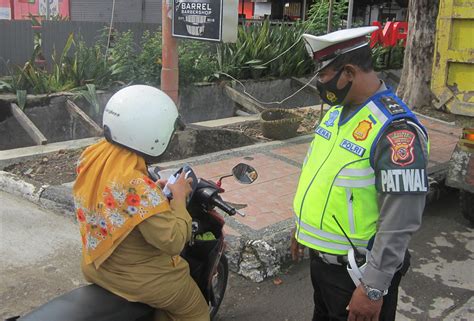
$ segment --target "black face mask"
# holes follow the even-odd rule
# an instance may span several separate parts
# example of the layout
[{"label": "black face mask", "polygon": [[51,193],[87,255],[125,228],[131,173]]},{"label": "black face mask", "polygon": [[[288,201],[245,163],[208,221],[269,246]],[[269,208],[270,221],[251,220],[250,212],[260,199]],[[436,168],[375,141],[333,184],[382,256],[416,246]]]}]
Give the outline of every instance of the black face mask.
[{"label": "black face mask", "polygon": [[343,102],[347,95],[352,85],[352,82],[348,82],[344,88],[340,89],[337,88],[337,84],[343,72],[344,68],[341,68],[334,77],[330,80],[324,83],[317,81],[316,86],[318,90],[322,100],[326,103],[332,106],[339,105]]}]

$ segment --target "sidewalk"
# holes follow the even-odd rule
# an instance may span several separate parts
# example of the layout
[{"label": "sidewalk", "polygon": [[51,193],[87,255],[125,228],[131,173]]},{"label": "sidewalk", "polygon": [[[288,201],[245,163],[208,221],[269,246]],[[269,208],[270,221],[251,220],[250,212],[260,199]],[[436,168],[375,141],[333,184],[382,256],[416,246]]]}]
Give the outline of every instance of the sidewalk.
[{"label": "sidewalk", "polygon": [[[292,218],[292,202],[299,178],[300,170],[312,137],[308,136],[298,142],[288,142],[281,146],[254,149],[250,146],[247,153],[237,156],[230,154],[226,160],[211,161],[207,156],[190,162],[198,176],[208,179],[216,180],[221,176],[228,174],[233,166],[241,162],[245,162],[256,168],[259,175],[258,181],[251,185],[243,185],[229,179],[223,181],[223,187],[227,190],[223,195],[226,200],[233,203],[247,203],[247,207],[240,211],[245,213],[246,217],[234,217],[235,221],[255,231],[259,231],[265,228],[288,219]],[[422,123],[428,129],[431,145],[430,157],[428,171],[431,175],[443,170],[449,160],[460,135],[461,129],[439,122],[420,117]],[[229,229],[230,233],[238,233]]]},{"label": "sidewalk", "polygon": [[[198,176],[215,181],[220,177],[230,173],[232,167],[239,163],[244,162],[253,166],[259,174],[257,181],[251,185],[243,185],[238,183],[231,178],[223,181],[223,187],[226,191],[223,195],[224,199],[232,203],[248,205],[240,212],[246,213],[245,217],[235,216],[226,219],[227,224],[225,228],[228,234],[241,240],[244,249],[240,251],[244,254],[230,265],[240,264],[246,252],[250,256],[252,272],[244,271],[241,266],[234,266],[240,273],[252,278],[268,277],[274,269],[258,256],[262,255],[249,240],[264,240],[274,253],[270,259],[285,261],[288,257],[289,231],[293,225],[293,215],[292,204],[299,178],[300,170],[312,137],[309,135],[277,144],[267,144],[260,146],[252,146],[218,155],[208,155],[192,159],[186,162],[192,166]],[[428,172],[431,176],[442,176],[461,133],[461,129],[443,122],[419,116],[420,120],[427,129],[430,137],[431,148]],[[185,163],[181,162],[164,164],[167,167],[177,167]]]},{"label": "sidewalk", "polygon": [[[292,204],[302,166],[312,135],[306,135],[283,141],[277,141],[248,146],[236,149],[224,151],[175,162],[158,164],[166,168],[178,168],[184,164],[192,165],[198,177],[216,181],[219,177],[230,174],[232,169],[236,164],[244,162],[253,166],[259,174],[257,181],[251,185],[243,185],[230,178],[224,180],[222,187],[227,191],[222,195],[224,200],[236,204],[242,205],[240,211],[247,216],[226,217],[227,252],[231,269],[255,281],[260,281],[277,273],[280,265],[289,259],[289,243],[290,229],[294,226]],[[18,194],[35,202],[69,215],[73,213],[73,203],[71,195],[71,184],[56,186],[33,186],[3,171],[0,177],[0,190]],[[427,128],[430,136],[431,150],[428,172],[432,177],[442,177],[462,129],[444,122],[419,116],[420,120]]]}]

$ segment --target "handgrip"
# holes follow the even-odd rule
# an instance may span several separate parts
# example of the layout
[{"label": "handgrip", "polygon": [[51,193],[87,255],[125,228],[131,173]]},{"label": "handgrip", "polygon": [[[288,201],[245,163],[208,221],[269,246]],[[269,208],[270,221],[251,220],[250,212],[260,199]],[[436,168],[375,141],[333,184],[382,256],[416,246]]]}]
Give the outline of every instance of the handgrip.
[{"label": "handgrip", "polygon": [[217,195],[213,196],[212,201],[213,205],[214,205],[222,210],[229,215],[233,216],[234,215],[237,213],[236,209],[227,204],[220,196],[216,194]]}]

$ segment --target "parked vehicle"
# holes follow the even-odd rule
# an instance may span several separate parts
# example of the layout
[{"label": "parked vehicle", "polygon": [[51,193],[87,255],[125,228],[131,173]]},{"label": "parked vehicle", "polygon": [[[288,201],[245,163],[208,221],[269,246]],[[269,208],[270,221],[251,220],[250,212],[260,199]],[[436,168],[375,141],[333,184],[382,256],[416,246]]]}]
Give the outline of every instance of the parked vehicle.
[{"label": "parked vehicle", "polygon": [[474,226],[474,129],[464,129],[462,136],[457,145],[451,157],[448,173],[446,179],[446,185],[460,190],[460,205],[463,216]]}]

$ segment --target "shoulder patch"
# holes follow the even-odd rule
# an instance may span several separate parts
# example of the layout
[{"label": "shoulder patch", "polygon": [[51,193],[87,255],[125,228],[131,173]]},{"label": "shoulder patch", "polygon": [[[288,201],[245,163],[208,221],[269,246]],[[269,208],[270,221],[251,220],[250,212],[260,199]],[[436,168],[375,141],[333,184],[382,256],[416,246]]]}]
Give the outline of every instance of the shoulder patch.
[{"label": "shoulder patch", "polygon": [[406,130],[397,130],[390,133],[386,136],[391,145],[390,147],[392,152],[391,157],[391,161],[395,164],[403,167],[412,164],[415,160],[415,156],[413,152],[414,148],[414,141],[416,137],[412,131]]},{"label": "shoulder patch", "polygon": [[392,115],[400,114],[405,112],[405,110],[393,97],[387,96],[382,96],[380,99],[383,105],[389,112]]},{"label": "shoulder patch", "polygon": [[413,193],[418,194],[427,192],[429,187],[426,168],[427,164],[425,155],[419,138],[415,129],[410,127],[404,121],[390,126],[378,143],[377,150],[374,162],[375,166],[374,169],[376,177],[376,187],[379,192],[401,194]]}]

